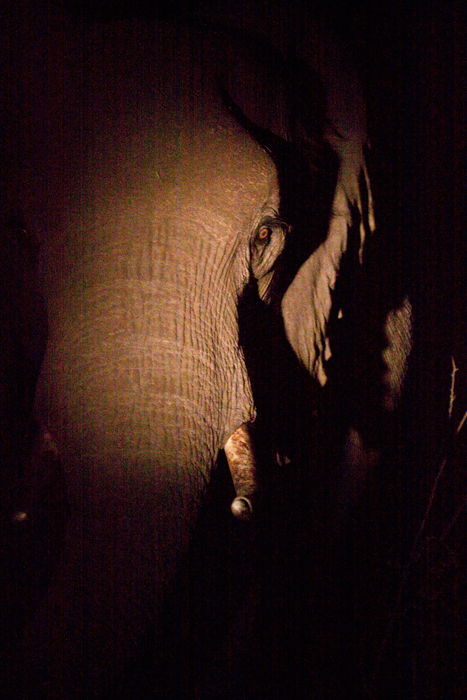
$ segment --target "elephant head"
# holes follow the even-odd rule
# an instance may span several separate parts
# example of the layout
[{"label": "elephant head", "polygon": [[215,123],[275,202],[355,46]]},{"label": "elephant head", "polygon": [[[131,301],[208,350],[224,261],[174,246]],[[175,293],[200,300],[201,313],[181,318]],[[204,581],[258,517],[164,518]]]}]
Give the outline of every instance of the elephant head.
[{"label": "elephant head", "polygon": [[[4,148],[7,161],[6,196],[41,243],[40,282],[48,319],[47,346],[35,394],[35,415],[53,437],[69,483],[71,511],[61,562],[26,631],[28,665],[35,689],[50,698],[99,697],[115,689],[121,665],[132,655],[145,629],[157,629],[163,601],[171,595],[175,574],[187,551],[194,522],[217,455],[226,444],[231,465],[252,470],[247,425],[255,421],[256,407],[239,333],[239,301],[249,286],[281,313],[287,339],[302,365],[322,385],[328,356],[327,329],[341,258],[352,245],[359,256],[364,239],[373,227],[371,195],[363,155],[365,135],[363,103],[353,78],[344,78],[336,56],[324,57],[316,31],[292,37],[290,33],[240,39],[234,21],[230,30],[135,21],[98,24],[82,30],[70,17],[46,18],[44,26],[26,14],[16,18],[16,31],[7,48],[8,91],[1,104],[10,121],[10,138]],[[286,60],[283,42],[295,45],[295,55]]]}]

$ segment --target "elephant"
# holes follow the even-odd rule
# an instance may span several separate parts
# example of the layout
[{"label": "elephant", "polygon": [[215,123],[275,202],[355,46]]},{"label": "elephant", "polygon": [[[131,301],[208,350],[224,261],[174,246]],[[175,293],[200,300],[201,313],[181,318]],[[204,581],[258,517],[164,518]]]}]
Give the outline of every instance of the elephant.
[{"label": "elephant", "polygon": [[[243,518],[255,511],[259,470],[255,441],[261,442],[261,385],[268,360],[240,329],[250,302],[267,323],[273,314],[292,355],[316,388],[325,385],[333,349],[329,339],[331,323],[340,321],[339,272],[344,260],[360,265],[365,242],[375,230],[372,196],[366,161],[365,107],[357,79],[322,25],[304,16],[301,22],[274,5],[267,30],[258,23],[260,4],[243,20],[228,9],[222,20],[211,7],[208,20],[178,22],[137,18],[87,23],[59,8],[37,14],[27,1],[10,9],[7,28],[2,29],[3,91],[1,107],[8,124],[2,185],[6,207],[3,223],[21,220],[12,230],[26,232],[40,247],[33,297],[42,299],[48,335],[37,368],[33,415],[41,430],[42,451],[61,459],[71,504],[62,549],[51,579],[27,620],[24,636],[24,695],[52,698],[116,697],[120,674],[148,627],[155,631],[157,654],[163,655],[164,639],[159,636],[161,610],[174,595],[174,581],[188,551],[192,531],[218,454],[225,449],[238,493],[232,511]],[[395,383],[400,386],[407,354],[404,350]],[[393,381],[389,381],[388,407],[392,407]]]}]

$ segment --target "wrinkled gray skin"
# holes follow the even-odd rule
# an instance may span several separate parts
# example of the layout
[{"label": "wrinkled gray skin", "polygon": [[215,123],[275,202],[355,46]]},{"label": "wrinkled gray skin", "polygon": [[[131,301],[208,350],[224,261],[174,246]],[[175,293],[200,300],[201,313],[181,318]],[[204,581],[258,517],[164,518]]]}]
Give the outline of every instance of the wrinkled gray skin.
[{"label": "wrinkled gray skin", "polygon": [[[51,432],[69,480],[74,507],[59,568],[48,593],[26,633],[27,667],[48,698],[96,697],[108,686],[149,624],[157,630],[161,606],[188,547],[193,524],[217,454],[240,424],[256,419],[252,391],[238,337],[237,301],[252,274],[258,281],[259,293],[266,299],[274,264],[283,249],[286,235],[279,220],[281,195],[275,161],[237,121],[225,106],[225,92],[250,121],[287,141],[309,143],[307,124],[296,120],[292,134],[286,93],[277,76],[227,33],[132,21],[81,29],[66,18],[49,18],[47,28],[24,14],[2,50],[7,52],[6,77],[12,91],[1,97],[11,125],[7,142],[7,199],[15,204],[41,244],[41,289],[48,313],[48,343],[36,393],[35,415]],[[282,299],[281,308],[287,338],[298,359],[321,384],[326,383],[325,362],[331,352],[325,335],[339,263],[346,248],[348,227],[360,216],[361,244],[374,227],[370,192],[362,150],[366,140],[364,109],[357,84],[319,28],[309,23],[300,35],[282,22],[269,22],[263,36],[284,55],[293,43],[295,54],[319,74],[327,90],[327,127],[322,135],[338,156],[339,166],[327,237],[299,270]],[[255,238],[265,220],[270,226],[270,239],[264,245]],[[263,33],[254,16],[246,20],[247,30]],[[360,187],[363,182],[369,204],[364,211]],[[222,18],[233,27],[236,19]]]}]

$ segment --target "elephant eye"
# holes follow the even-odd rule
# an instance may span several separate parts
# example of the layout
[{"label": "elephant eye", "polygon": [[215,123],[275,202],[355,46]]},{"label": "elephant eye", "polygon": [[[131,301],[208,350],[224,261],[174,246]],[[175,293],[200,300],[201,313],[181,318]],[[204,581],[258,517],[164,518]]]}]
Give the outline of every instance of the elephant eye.
[{"label": "elephant eye", "polygon": [[256,242],[263,244],[267,244],[270,242],[272,235],[272,230],[271,226],[266,225],[262,225],[259,229],[256,236]]},{"label": "elephant eye", "polygon": [[290,232],[290,227],[284,222],[279,219],[268,217],[258,227],[253,238],[253,245],[258,246],[259,249],[266,247],[274,237],[282,237]]},{"label": "elephant eye", "polygon": [[258,280],[270,271],[281,252],[284,246],[286,234],[290,231],[290,227],[278,218],[274,217],[266,217],[258,226],[253,235],[251,242],[251,268],[254,275]]}]

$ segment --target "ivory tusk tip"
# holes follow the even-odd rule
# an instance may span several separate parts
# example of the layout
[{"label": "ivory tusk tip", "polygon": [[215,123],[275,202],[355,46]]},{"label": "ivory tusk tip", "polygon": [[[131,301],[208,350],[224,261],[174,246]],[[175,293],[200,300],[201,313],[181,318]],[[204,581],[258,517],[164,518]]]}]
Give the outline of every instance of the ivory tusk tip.
[{"label": "ivory tusk tip", "polygon": [[26,512],[22,511],[16,511],[13,515],[11,519],[12,523],[18,523],[25,522],[28,518],[28,516]]},{"label": "ivory tusk tip", "polygon": [[234,516],[240,520],[244,521],[248,521],[252,519],[253,515],[253,508],[251,502],[248,498],[244,497],[238,497],[233,500],[231,506],[231,510]]}]

